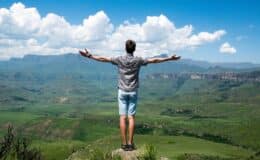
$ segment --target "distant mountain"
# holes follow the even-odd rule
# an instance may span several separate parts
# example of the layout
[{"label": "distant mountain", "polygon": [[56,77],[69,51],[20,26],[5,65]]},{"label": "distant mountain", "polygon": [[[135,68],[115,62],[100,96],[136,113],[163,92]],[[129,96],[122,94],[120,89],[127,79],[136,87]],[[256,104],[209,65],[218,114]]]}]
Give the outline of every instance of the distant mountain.
[{"label": "distant mountain", "polygon": [[228,68],[235,69],[245,69],[256,68],[260,68],[260,64],[256,64],[247,62],[238,62],[230,63],[232,62],[227,62],[219,63],[221,62],[216,63],[215,61],[215,63],[211,63],[206,61],[202,61],[196,60],[187,59],[183,60],[186,64],[190,64],[198,66],[205,68],[214,67]]},{"label": "distant mountain", "polygon": [[[50,73],[82,73],[90,75],[96,75],[96,73],[102,73],[108,75],[115,75],[116,71],[115,66],[107,63],[96,62],[82,57],[78,54],[63,54],[65,55],[46,56],[28,55],[23,58],[13,58],[8,61],[0,61],[0,72],[11,72],[9,71],[17,72],[23,72]],[[244,63],[211,63],[204,61],[199,61],[188,59],[182,59],[175,62],[169,62],[158,64],[149,65],[148,67],[144,67],[141,71],[145,74],[156,73],[169,73],[192,72],[218,72],[235,71],[235,72],[247,70],[260,70],[260,64]],[[155,57],[166,57],[166,54],[162,54]]]},{"label": "distant mountain", "polygon": [[159,54],[161,55],[157,55],[150,58],[164,58],[169,56],[166,54]]},{"label": "distant mountain", "polygon": [[[254,68],[252,69],[260,68],[260,64],[256,64],[248,62],[222,62],[224,63],[218,62],[210,62],[197,60],[187,59],[181,59],[182,63],[189,65],[202,67],[203,68],[222,68],[239,69],[247,69]],[[161,57],[162,58],[169,56],[168,55],[163,53],[163,54],[158,55],[151,58]]]},{"label": "distant mountain", "polygon": [[214,65],[219,66],[226,68],[230,68],[243,69],[256,68],[260,68],[260,64],[256,64],[247,62],[238,62],[234,63],[213,63]]},{"label": "distant mountain", "polygon": [[[80,56],[79,54],[63,54],[65,55],[46,56],[28,55],[23,58],[13,58],[8,61],[0,61],[0,71],[5,72],[24,72],[43,73],[41,74],[48,73],[78,73],[82,74],[83,73],[89,75],[98,75],[95,73],[102,73],[106,75],[116,75],[116,70],[115,66],[108,63],[103,63],[90,60]],[[142,73],[146,74],[163,72],[165,73],[188,72],[206,72],[208,68],[203,68],[199,66],[191,64],[186,63],[182,59],[181,61],[161,63],[162,64],[155,64],[147,66],[142,68]]]},{"label": "distant mountain", "polygon": [[0,61],[0,70],[11,71],[18,71],[37,72],[41,72],[39,71],[48,72],[95,72],[95,70],[101,70],[104,72],[112,70],[112,66],[107,64],[102,64],[102,66],[100,62],[95,62],[84,58],[77,54],[65,54],[63,55],[51,55],[45,56],[31,55],[27,55],[22,58],[13,58],[8,61]]}]

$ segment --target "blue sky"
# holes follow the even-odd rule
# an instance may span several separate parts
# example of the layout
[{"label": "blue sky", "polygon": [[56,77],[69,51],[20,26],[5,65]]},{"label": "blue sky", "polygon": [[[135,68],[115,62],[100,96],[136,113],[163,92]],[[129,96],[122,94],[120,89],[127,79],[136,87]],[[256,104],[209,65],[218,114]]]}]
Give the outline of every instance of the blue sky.
[{"label": "blue sky", "polygon": [[[165,16],[174,26],[175,29],[181,29],[187,25],[191,25],[193,29],[190,37],[197,35],[202,32],[207,32],[211,34],[222,29],[225,33],[218,36],[211,40],[203,40],[203,37],[199,42],[195,41],[200,45],[188,44],[183,44],[183,47],[176,47],[167,46],[160,50],[153,49],[141,48],[149,52],[158,52],[154,54],[165,51],[169,54],[176,53],[180,55],[184,58],[189,58],[199,60],[204,60],[214,62],[247,62],[260,63],[259,45],[260,43],[260,22],[259,18],[260,14],[260,1],[254,0],[190,0],[163,0],[157,1],[139,0],[120,0],[108,1],[94,0],[90,1],[86,0],[77,0],[71,1],[67,0],[59,1],[55,3],[50,0],[17,1],[7,0],[0,0],[0,8],[4,8],[9,9],[14,3],[21,2],[27,8],[36,8],[42,19],[50,13],[63,17],[71,26],[83,24],[83,20],[88,18],[90,15],[94,15],[100,11],[104,11],[105,17],[109,17],[109,23],[113,25],[113,29],[104,32],[110,36],[115,33],[119,26],[123,24],[127,20],[132,24],[144,24],[147,20],[147,16],[155,16],[154,21],[161,15]],[[94,41],[105,40],[99,37],[96,39],[81,40],[83,45],[69,47],[74,48],[80,48],[85,45],[100,54],[107,50],[111,52],[119,53],[117,49],[111,49],[111,51],[105,47],[96,49],[99,45],[94,43]],[[52,42],[54,42],[45,37],[35,38],[39,44],[44,39],[50,40],[40,46],[47,46]],[[146,35],[144,45],[155,45],[160,43],[150,41]],[[3,56],[9,58],[17,55],[10,55],[12,52],[12,46],[17,47],[9,44],[8,55]],[[32,51],[24,48],[23,55],[36,53],[37,49]],[[19,33],[18,37],[24,36],[27,37],[34,33],[30,31],[27,35]],[[43,54],[47,54],[57,50],[51,48]],[[9,33],[1,37],[2,38],[11,37]],[[34,37],[30,37],[30,41],[34,42]],[[220,51],[220,46],[224,46],[224,50]],[[67,46],[65,42],[58,45]],[[63,41],[67,37],[62,37]],[[61,50],[65,52],[66,48]],[[15,43],[12,38],[11,42]],[[106,27],[110,27],[107,23]],[[154,31],[150,29],[146,31]],[[104,41],[108,43],[112,41]],[[58,46],[56,43],[54,48]],[[0,51],[0,55],[4,50]],[[59,38],[54,39],[59,41]],[[111,40],[118,40],[116,38]],[[171,45],[177,45],[176,43]]]}]

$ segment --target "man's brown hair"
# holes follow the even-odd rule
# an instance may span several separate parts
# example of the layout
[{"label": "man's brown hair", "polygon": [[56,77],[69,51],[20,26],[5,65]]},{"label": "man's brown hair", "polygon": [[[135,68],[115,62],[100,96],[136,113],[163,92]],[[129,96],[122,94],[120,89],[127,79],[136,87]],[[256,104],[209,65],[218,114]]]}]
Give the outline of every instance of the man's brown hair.
[{"label": "man's brown hair", "polygon": [[125,48],[127,53],[131,53],[132,54],[135,50],[136,46],[136,42],[132,40],[127,40],[125,44]]}]

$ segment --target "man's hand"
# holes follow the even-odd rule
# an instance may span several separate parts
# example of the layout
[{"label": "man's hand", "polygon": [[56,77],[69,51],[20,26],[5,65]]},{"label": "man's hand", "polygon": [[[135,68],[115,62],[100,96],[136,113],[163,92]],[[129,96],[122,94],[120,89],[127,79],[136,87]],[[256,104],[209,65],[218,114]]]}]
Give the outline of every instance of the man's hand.
[{"label": "man's hand", "polygon": [[85,57],[90,58],[92,55],[87,51],[89,50],[85,49],[85,52],[80,50],[79,51],[80,54]]},{"label": "man's hand", "polygon": [[182,57],[180,56],[178,56],[174,55],[170,57],[172,61],[173,60],[178,60]]},{"label": "man's hand", "polygon": [[88,50],[87,49],[83,49],[86,51],[83,51],[79,50],[79,52],[82,56],[93,59],[94,60],[102,62],[111,62],[111,58],[103,56],[99,56],[90,54]]}]

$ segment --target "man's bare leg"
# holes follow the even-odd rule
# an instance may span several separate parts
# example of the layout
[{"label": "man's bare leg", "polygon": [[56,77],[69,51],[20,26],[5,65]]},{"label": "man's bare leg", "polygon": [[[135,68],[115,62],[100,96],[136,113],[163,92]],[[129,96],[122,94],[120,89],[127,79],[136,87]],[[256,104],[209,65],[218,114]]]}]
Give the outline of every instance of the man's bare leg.
[{"label": "man's bare leg", "polygon": [[127,144],[126,135],[126,116],[125,115],[121,115],[120,118],[120,125],[121,139],[123,145],[126,145]]},{"label": "man's bare leg", "polygon": [[128,132],[129,137],[128,140],[128,144],[133,144],[134,129],[135,125],[135,117],[133,116],[128,116],[129,125]]}]

